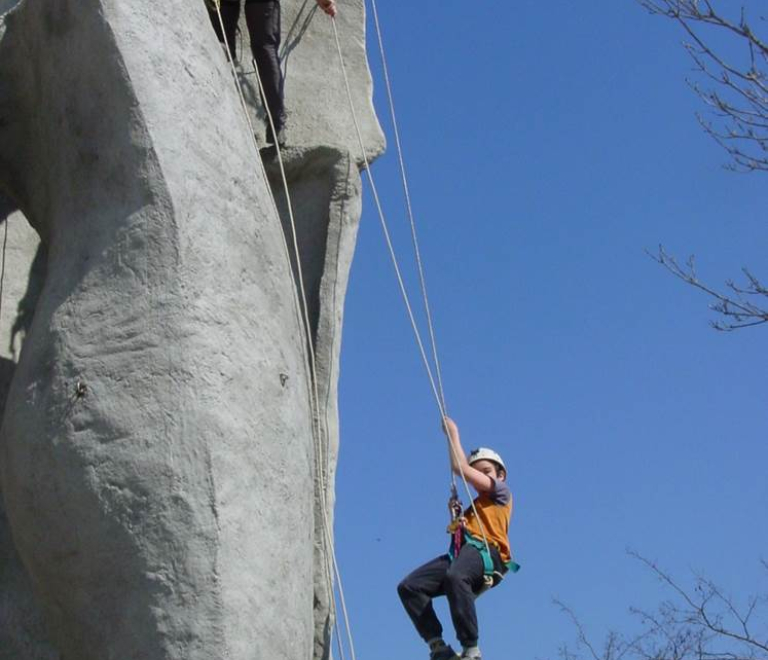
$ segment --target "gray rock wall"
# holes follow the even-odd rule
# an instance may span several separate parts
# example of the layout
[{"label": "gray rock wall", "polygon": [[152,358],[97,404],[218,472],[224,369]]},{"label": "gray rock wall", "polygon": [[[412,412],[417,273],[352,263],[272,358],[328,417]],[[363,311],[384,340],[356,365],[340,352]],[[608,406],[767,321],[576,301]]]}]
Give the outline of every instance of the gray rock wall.
[{"label": "gray rock wall", "polygon": [[[331,618],[320,522],[332,518],[333,480],[338,441],[336,394],[343,302],[360,212],[359,157],[329,22],[309,1],[283,0],[283,45],[290,146],[285,155],[297,223],[318,365],[319,421],[324,460],[317,483],[303,346],[278,219],[267,194],[225,64],[202,7],[188,1],[0,0],[0,31],[0,185],[45,239],[47,276],[14,378],[0,437],[0,476],[18,557],[0,511],[0,591],[13,595],[0,601],[0,658],[51,659],[57,646],[65,658],[327,658]],[[365,52],[363,2],[342,3],[338,26],[369,153],[380,154],[384,143],[372,110]],[[33,299],[35,277],[4,296],[4,307]],[[273,159],[267,166],[285,227],[285,204]],[[245,86],[255,117],[261,117],[259,97]],[[8,322],[3,308],[0,340],[8,345]],[[32,261],[34,240],[22,252]],[[253,84],[244,61],[243,79]]]},{"label": "gray rock wall", "polygon": [[[335,469],[339,445],[337,394],[344,300],[361,211],[361,184],[357,167],[349,151],[331,147],[320,147],[311,149],[289,148],[285,152],[288,187],[294,211],[316,362],[318,404],[317,409],[321,448],[322,464],[317,471],[315,520],[316,538],[315,569],[315,658],[327,658],[330,649],[329,634],[333,623],[328,585],[325,528],[332,525],[333,515]],[[286,198],[278,166],[273,160],[266,165],[287,234],[290,230]]]},{"label": "gray rock wall", "polygon": [[[44,278],[44,253],[39,244],[38,236],[29,226],[25,218],[10,201],[0,196],[0,247],[6,243],[5,253],[0,253],[3,285],[0,300],[0,416],[1,420],[9,387],[24,338],[29,329],[33,312]],[[0,660],[58,660],[59,654],[49,642],[40,607],[35,597],[29,575],[23,566],[13,543],[2,497],[0,497]]]},{"label": "gray rock wall", "polygon": [[[331,147],[350,152],[359,164],[361,159],[358,139],[354,129],[331,22],[312,0],[282,0],[282,39],[280,55],[285,78],[285,93],[288,145],[296,147]],[[336,24],[354,103],[366,148],[372,159],[383,153],[385,143],[372,103],[372,90],[365,49],[365,8],[363,0],[340,0]],[[238,68],[246,96],[258,126],[265,125],[265,116],[259,96],[255,69],[250,51],[247,28],[241,14],[240,34],[237,40]]]},{"label": "gray rock wall", "polygon": [[[312,0],[283,0],[281,59],[284,71],[288,145],[282,152],[296,224],[317,366],[319,405],[319,426],[327,459],[324,497],[317,491],[315,589],[316,658],[329,657],[328,635],[332,624],[321,526],[333,520],[334,482],[339,440],[337,398],[339,357],[343,320],[343,305],[362,206],[359,168],[364,166],[331,23]],[[365,52],[365,8],[363,0],[340,2],[336,23],[354,105],[368,158],[376,159],[386,147],[373,107],[371,80]],[[256,70],[250,53],[247,27],[242,16],[236,47],[238,58],[236,67],[259,139],[262,144],[267,120],[260,98]],[[265,163],[287,237],[291,230],[279,164],[272,149],[265,152]]]},{"label": "gray rock wall", "polygon": [[9,200],[0,195],[0,278],[2,282],[2,297],[0,301],[0,420],[2,415],[9,385],[25,336],[29,329],[37,300],[44,280],[44,252],[41,248],[37,234],[29,225],[26,219]]},{"label": "gray rock wall", "polygon": [[[18,122],[34,121],[18,151],[17,167],[4,178],[50,247],[48,275],[10,392],[3,424],[3,490],[14,541],[35,585],[53,640],[66,659],[131,658],[308,657],[312,639],[312,454],[301,342],[279,224],[253,164],[259,155],[243,135],[246,129],[203,12],[183,2],[119,4],[82,1],[54,3],[26,1],[9,19],[0,59],[16,78],[10,91]],[[215,115],[225,127],[210,124]]]}]

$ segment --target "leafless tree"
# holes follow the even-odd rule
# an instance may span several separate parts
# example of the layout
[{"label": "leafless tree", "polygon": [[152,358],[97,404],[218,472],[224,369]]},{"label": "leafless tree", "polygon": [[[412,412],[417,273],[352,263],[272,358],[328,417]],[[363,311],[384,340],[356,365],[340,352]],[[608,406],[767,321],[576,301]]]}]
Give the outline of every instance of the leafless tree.
[{"label": "leafless tree", "polygon": [[[750,597],[741,605],[712,581],[700,575],[695,576],[692,587],[683,586],[655,563],[635,553],[629,553],[656,575],[671,594],[654,612],[637,609],[630,610],[639,618],[640,631],[637,635],[628,637],[612,631],[599,648],[588,639],[581,623],[571,609],[559,602],[555,601],[571,619],[577,630],[576,646],[560,648],[562,660],[768,660],[768,593]],[[764,567],[768,573],[768,564],[763,562]]]},{"label": "leafless tree", "polygon": [[712,327],[721,331],[728,331],[768,323],[768,289],[746,268],[742,269],[746,284],[740,285],[731,280],[725,282],[726,291],[719,291],[701,281],[696,270],[694,256],[689,257],[684,265],[679,264],[675,257],[666,252],[663,246],[659,246],[657,253],[649,253],[651,257],[680,279],[706,293],[715,300],[709,305],[711,309],[720,315],[723,319],[709,322]]},{"label": "leafless tree", "polygon": [[[665,16],[674,20],[681,26],[687,36],[684,46],[692,58],[697,78],[689,80],[689,84],[709,109],[713,118],[697,115],[702,126],[732,157],[732,169],[768,171],[768,42],[758,34],[758,30],[766,31],[766,18],[758,15],[752,21],[744,4],[736,11],[737,17],[730,18],[716,8],[711,0],[637,0],[641,5],[653,14]],[[724,39],[730,38],[737,48],[730,49]],[[723,44],[716,49],[713,43]]]},{"label": "leafless tree", "polygon": [[[731,158],[726,167],[735,171],[754,172],[768,172],[768,41],[760,35],[768,31],[765,15],[751,15],[745,4],[734,10],[733,3],[722,2],[718,5],[714,0],[636,0],[639,4],[652,14],[668,17],[680,25],[686,35],[684,46],[694,62],[694,77],[687,81],[708,109],[707,115],[697,113],[697,118],[706,133],[725,149]],[[768,291],[748,269],[743,270],[745,280],[742,286],[729,280],[721,292],[702,283],[697,276],[692,258],[683,266],[661,248],[652,257],[682,280],[707,293],[716,300],[710,307],[726,319],[711,323],[717,330],[730,330],[768,323]],[[728,6],[730,14],[719,8]]]}]

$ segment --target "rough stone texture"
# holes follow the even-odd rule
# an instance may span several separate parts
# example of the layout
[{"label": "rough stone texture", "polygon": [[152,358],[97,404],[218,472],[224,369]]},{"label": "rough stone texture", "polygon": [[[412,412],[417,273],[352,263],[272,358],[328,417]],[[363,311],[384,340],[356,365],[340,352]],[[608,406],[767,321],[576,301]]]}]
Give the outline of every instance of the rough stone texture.
[{"label": "rough stone texture", "polygon": [[[328,658],[332,621],[322,526],[333,521],[334,481],[339,438],[338,429],[337,387],[344,300],[361,211],[361,182],[358,168],[363,164],[331,24],[312,0],[281,0],[283,36],[280,55],[285,75],[288,148],[282,151],[294,213],[317,366],[319,424],[326,455],[324,504],[318,489],[315,515],[316,537],[315,578],[315,658]],[[382,153],[386,144],[372,105],[371,81],[365,53],[365,6],[362,0],[341,3],[336,23],[355,108],[368,158],[374,159]],[[262,144],[267,119],[259,95],[257,78],[249,47],[247,26],[241,15],[237,68],[258,137]],[[265,164],[288,239],[291,232],[281,173],[274,150],[266,150]]]},{"label": "rough stone texture", "polygon": [[39,238],[23,216],[10,201],[0,195],[0,251],[5,241],[6,247],[4,253],[0,252],[0,266],[2,270],[2,299],[0,299],[0,418],[1,420],[8,388],[24,337],[30,326],[34,310],[44,277],[44,254],[40,247]]},{"label": "rough stone texture", "polygon": [[[286,133],[289,145],[307,147],[330,146],[351,153],[359,164],[361,160],[359,144],[352,120],[331,22],[312,0],[282,0],[282,40],[280,52],[285,78],[285,93],[287,120]],[[340,6],[336,24],[354,103],[366,149],[370,158],[375,158],[384,151],[384,139],[373,108],[371,85],[365,50],[365,9],[363,0],[345,0]],[[265,116],[260,99],[244,18],[241,17],[240,34],[237,46],[240,75],[248,102],[259,125],[264,126]],[[312,153],[303,153],[311,159]]]},{"label": "rough stone texture", "polygon": [[[8,229],[7,244],[4,256],[0,255],[4,272],[0,314],[0,420],[3,411],[8,390],[24,336],[29,329],[37,297],[44,278],[44,254],[39,248],[39,239],[25,219],[8,200],[0,197],[0,242],[5,238],[5,225]],[[49,642],[41,611],[34,595],[30,578],[24,568],[13,544],[2,498],[0,496],[0,660],[57,660],[59,655]]]},{"label": "rough stone texture", "polygon": [[[40,233],[47,248],[47,277],[12,385],[0,438],[0,478],[15,543],[30,578],[13,558],[0,511],[0,552],[9,558],[0,571],[0,588],[16,594],[0,603],[0,644],[25,660],[54,658],[28,587],[32,584],[51,639],[65,660],[153,658],[327,658],[330,620],[320,520],[332,519],[333,477],[338,441],[336,394],[343,301],[360,212],[359,156],[329,21],[305,0],[283,0],[283,42],[290,149],[285,153],[317,354],[324,476],[316,483],[306,370],[283,240],[228,73],[201,4],[184,0],[57,0],[0,0],[0,185]],[[363,1],[344,2],[338,26],[369,154],[380,154],[384,143],[372,109],[364,46]],[[267,165],[285,227],[285,205],[272,159]],[[248,94],[257,117],[261,109],[252,87]],[[9,338],[0,318],[1,342]]]},{"label": "rough stone texture", "polygon": [[[324,462],[316,488],[315,615],[315,659],[324,660],[330,655],[330,634],[333,623],[327,574],[328,570],[323,529],[333,523],[334,483],[339,440],[337,390],[344,300],[361,211],[361,183],[358,167],[363,165],[331,23],[313,1],[282,1],[283,36],[281,54],[285,76],[288,148],[284,150],[283,157],[294,214],[316,362],[319,425]],[[367,154],[374,159],[384,151],[384,140],[372,104],[372,91],[365,50],[365,6],[362,0],[341,3],[336,23],[355,108]],[[266,120],[260,102],[256,77],[246,72],[255,71],[246,42],[241,45],[239,53],[245,64],[241,78],[256,119]],[[277,160],[272,154],[265,163],[287,235],[290,221]],[[241,34],[248,33],[241,24]]]},{"label": "rough stone texture", "polygon": [[[296,226],[296,235],[300,255],[316,363],[319,427],[322,435],[320,455],[324,457],[316,486],[315,528],[316,532],[315,565],[315,658],[329,657],[332,621],[324,530],[332,525],[333,515],[335,469],[339,443],[337,394],[343,306],[361,211],[361,183],[358,170],[349,152],[330,147],[319,147],[312,149],[289,148],[285,153],[286,175]],[[278,165],[274,160],[267,163],[269,178],[274,190],[286,234],[292,235],[283,184]]]},{"label": "rough stone texture", "polygon": [[253,166],[257,158],[202,7],[180,0],[161,3],[27,0],[8,16],[0,53],[3,80],[1,154],[15,157],[0,164],[0,177],[49,246],[48,274],[8,397],[2,432],[4,498],[16,548],[31,576],[55,645],[67,660],[183,658],[308,658],[312,640],[313,464],[301,340],[280,227],[265,186]]}]

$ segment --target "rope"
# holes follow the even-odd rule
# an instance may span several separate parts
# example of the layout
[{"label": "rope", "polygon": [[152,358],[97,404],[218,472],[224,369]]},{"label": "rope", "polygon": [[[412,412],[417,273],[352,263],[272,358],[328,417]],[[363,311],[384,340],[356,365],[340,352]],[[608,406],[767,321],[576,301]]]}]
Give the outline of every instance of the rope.
[{"label": "rope", "polygon": [[[316,357],[313,343],[311,339],[311,329],[306,292],[298,242],[295,218],[280,146],[277,139],[277,131],[271,111],[266,101],[264,104],[271,132],[274,140],[284,193],[286,198],[286,205],[290,222],[292,245],[296,262],[298,285],[305,329],[308,340],[307,349],[309,353],[314,396],[317,405],[319,408],[319,393],[317,383]],[[267,99],[257,63],[254,58],[252,61],[255,71],[259,89],[262,99]],[[326,471],[323,475],[323,485],[325,485],[329,467],[326,447],[325,467]]]},{"label": "rope", "polygon": [[[385,239],[401,293],[425,369],[447,434],[446,420],[447,416],[441,395],[426,354],[420,332],[413,313],[409,297],[404,282],[391,238],[386,219],[371,170],[370,163],[363,139],[359,121],[355,108],[335,20],[332,19],[333,31],[349,105],[363,161],[363,165],[367,175]],[[482,521],[479,516],[467,481],[463,471],[459,470],[460,475],[472,509],[478,522],[486,549],[490,556],[490,548]],[[458,454],[449,439],[449,448],[456,465],[460,465]]]},{"label": "rope", "polygon": [[385,239],[401,293],[417,344],[441,417],[445,417],[445,412],[432,369],[429,363],[421,336],[404,282],[398,260],[393,245],[383,209],[375,182],[371,173],[370,164],[354,104],[336,26],[336,20],[332,19],[334,36],[351,113],[363,160],[363,167],[367,175]]},{"label": "rope", "polygon": [[[278,141],[276,126],[269,105],[265,102],[266,113],[274,141],[291,227],[292,239],[297,270],[305,328],[307,334],[314,398],[313,406],[315,419],[319,418],[320,410],[316,358],[311,333],[309,314],[292,203],[280,145]],[[352,640],[337,561],[327,513],[327,480],[330,472],[329,441],[327,432],[328,424],[326,419],[325,434],[321,434],[318,426],[317,435],[324,439],[324,446],[316,436],[314,444],[316,449],[316,461],[320,468],[320,485],[321,507],[323,514],[323,525],[326,547],[331,551],[326,553],[326,569],[329,574],[335,573],[339,587],[339,593],[348,634],[351,653],[354,660],[354,645]],[[332,610],[340,659],[344,660],[344,652],[340,641],[341,637],[338,627],[338,619],[334,610]],[[256,60],[252,59],[261,98],[267,99]],[[329,595],[334,606],[332,578],[329,585]]]},{"label": "rope", "polygon": [[[327,477],[330,471],[328,447],[324,447],[319,437],[319,394],[317,388],[317,371],[300,256],[293,212],[282,155],[272,115],[267,104],[264,104],[274,139],[289,215],[298,279],[294,288],[294,298],[304,334],[312,385],[310,396],[313,412],[312,429],[315,437],[316,459],[318,465],[326,467],[320,470],[320,493],[326,555],[326,574],[332,609],[335,603],[333,581],[335,577],[352,660],[356,659],[348,611],[327,513]],[[445,399],[426,287],[413,217],[398,132],[396,132],[399,157],[412,230],[412,238],[416,252],[425,307],[429,325],[432,350],[436,365],[437,381],[432,372],[404,283],[374,180],[370,170],[370,164],[355,109],[337,30],[335,18],[331,22],[348,99],[365,166],[398,282],[419,349],[441,417],[445,421]],[[239,79],[233,61],[229,58],[232,75],[251,134],[251,139],[255,142],[255,134]],[[484,529],[476,510],[466,478],[460,473],[472,507],[480,526],[486,548],[490,552]],[[227,51],[230,53],[222,18],[220,0],[213,0]],[[256,62],[254,60],[261,97],[266,98]],[[340,655],[343,660],[343,650],[336,620],[337,641]],[[279,214],[271,187],[267,185],[275,210]],[[377,19],[377,29],[382,55],[384,50]],[[264,180],[269,183],[263,163],[259,157]],[[389,79],[387,73],[386,79],[392,107]],[[453,446],[449,444],[458,464],[458,456]],[[288,244],[285,238],[285,249],[289,252]]]},{"label": "rope", "polygon": [[445,411],[446,407],[441,367],[437,348],[436,337],[433,324],[422,260],[420,251],[406,170],[400,136],[392,89],[379,19],[376,0],[371,0],[374,21],[377,37],[389,107],[393,128],[403,191],[411,232],[422,295],[431,344],[440,399]]},{"label": "rope", "polygon": [[[301,262],[298,245],[295,221],[283,163],[279,145],[276,145],[290,222],[294,254],[297,266],[298,281],[294,281],[294,299],[300,321],[300,326],[304,335],[305,352],[309,353],[307,361],[311,375],[312,389],[310,393],[310,401],[313,408],[313,434],[317,422],[314,413],[317,407],[317,389],[316,364],[313,344],[311,340],[311,332]],[[251,138],[257,152],[259,151],[255,138],[255,132],[243,91],[234,63],[227,54],[232,75],[249,129]],[[229,53],[229,44],[227,39],[220,7],[221,0],[211,0],[215,6],[227,53]],[[280,217],[276,202],[261,158],[258,158],[263,177],[274,208],[278,218]],[[294,273],[290,262],[290,250],[283,232],[284,241],[290,272]],[[256,71],[259,88],[264,99],[262,82],[257,68]],[[267,112],[274,136],[274,123],[267,106]]]},{"label": "rope", "polygon": [[[411,230],[412,239],[427,324],[428,328],[440,399],[443,407],[443,411],[447,411],[441,367],[432,317],[423,265],[411,200],[410,189],[407,176],[397,117],[389,72],[376,0],[371,0],[372,9],[389,108],[394,134],[405,204]],[[450,477],[452,492],[456,491],[456,481],[455,474],[450,466],[450,456],[449,458]]]},{"label": "rope", "polygon": [[[297,270],[298,281],[294,280],[294,300],[304,336],[305,358],[309,365],[311,388],[309,397],[312,410],[312,430],[316,455],[315,460],[319,470],[320,494],[326,553],[326,571],[327,587],[331,604],[331,613],[335,622],[340,659],[344,660],[344,657],[335,609],[333,578],[335,572],[352,658],[355,660],[353,640],[341,582],[341,578],[327,514],[327,479],[330,469],[328,448],[323,446],[319,425],[319,398],[317,379],[316,359],[312,339],[309,315],[293,210],[281,151],[269,105],[265,103],[266,112],[275,144],[291,227],[292,239]],[[246,117],[252,140],[258,153],[258,146],[240,81],[233,61],[229,56],[230,51],[221,12],[221,0],[211,0],[214,4],[224,40],[233,80],[237,89],[243,111]],[[272,203],[279,219],[279,211],[261,158],[258,157],[261,169]],[[257,64],[253,61],[262,98],[266,98]],[[288,243],[283,231],[285,249],[290,272],[292,273]],[[324,441],[328,442],[326,432]]]}]

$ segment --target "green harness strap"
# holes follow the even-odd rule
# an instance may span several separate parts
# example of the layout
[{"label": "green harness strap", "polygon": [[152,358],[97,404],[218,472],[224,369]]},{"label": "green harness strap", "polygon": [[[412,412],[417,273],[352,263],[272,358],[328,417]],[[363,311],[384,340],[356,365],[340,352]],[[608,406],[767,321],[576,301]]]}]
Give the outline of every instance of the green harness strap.
[{"label": "green harness strap", "polygon": [[[476,548],[480,554],[484,565],[484,575],[493,576],[495,570],[492,558],[488,549],[482,539],[477,538],[465,530],[464,533],[464,542]],[[517,563],[513,561],[503,563],[509,572],[516,573],[520,570],[521,566]],[[451,560],[455,559],[454,547],[452,542],[449,552]]]}]

